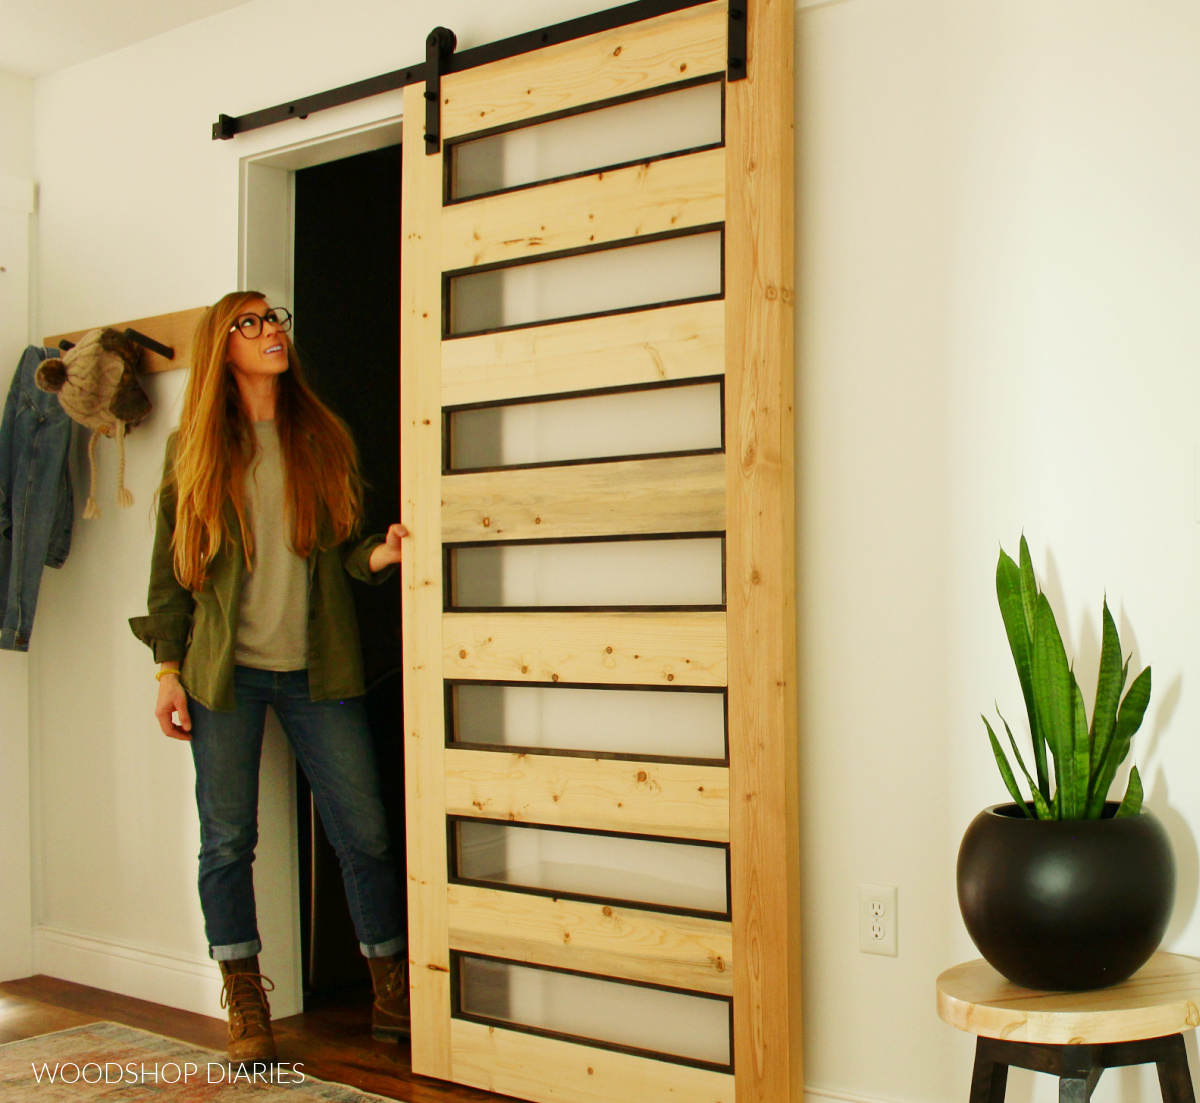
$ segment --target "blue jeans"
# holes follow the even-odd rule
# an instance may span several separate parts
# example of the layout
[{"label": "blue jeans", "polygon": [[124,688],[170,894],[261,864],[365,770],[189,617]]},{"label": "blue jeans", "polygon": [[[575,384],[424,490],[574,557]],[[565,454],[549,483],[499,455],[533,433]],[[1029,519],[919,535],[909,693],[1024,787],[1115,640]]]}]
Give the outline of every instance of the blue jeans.
[{"label": "blue jeans", "polygon": [[217,712],[189,699],[192,728],[191,747],[196,770],[196,795],[200,821],[199,889],[211,958],[228,961],[260,953],[252,873],[257,827],[259,767],[267,706],[272,706],[309,782],[325,830],[338,855],[352,920],[365,957],[381,957],[404,952],[406,940],[390,840],[380,794],[378,775],[362,698],[315,702],[310,699],[306,670],[282,673],[237,666],[234,675],[235,711]]}]

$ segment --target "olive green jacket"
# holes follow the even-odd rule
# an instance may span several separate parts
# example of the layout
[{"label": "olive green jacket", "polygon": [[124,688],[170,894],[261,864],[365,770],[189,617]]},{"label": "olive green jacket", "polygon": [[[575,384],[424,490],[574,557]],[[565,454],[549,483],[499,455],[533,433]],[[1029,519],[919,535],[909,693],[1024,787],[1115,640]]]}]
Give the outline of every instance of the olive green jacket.
[{"label": "olive green jacket", "polygon": [[[172,546],[176,512],[176,494],[172,484],[160,492],[146,615],[129,619],[134,634],[152,649],[156,663],[182,661],[181,681],[188,694],[210,709],[232,712],[234,705],[235,642],[245,568],[242,540],[231,504],[226,507],[226,530],[231,534],[209,566],[207,579],[201,591],[190,591],[176,579]],[[368,562],[372,550],[385,539],[377,534],[357,543],[316,549],[308,558],[308,674],[312,700],[338,699],[362,695],[365,691],[360,642],[348,575],[371,585],[382,581],[392,573],[394,566],[372,575]],[[168,442],[166,467],[173,463],[173,439]]]}]

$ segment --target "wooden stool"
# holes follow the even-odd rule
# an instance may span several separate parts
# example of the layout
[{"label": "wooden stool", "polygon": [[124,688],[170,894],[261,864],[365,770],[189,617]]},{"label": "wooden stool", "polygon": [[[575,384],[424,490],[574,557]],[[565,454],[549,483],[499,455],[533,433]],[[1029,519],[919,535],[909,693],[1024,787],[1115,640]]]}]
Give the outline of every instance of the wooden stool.
[{"label": "wooden stool", "polygon": [[1104,1069],[1155,1062],[1164,1103],[1196,1103],[1182,1034],[1200,1024],[1200,960],[1160,951],[1129,980],[1109,988],[1083,993],[1044,992],[1022,988],[1006,980],[982,959],[949,968],[937,980],[938,1015],[948,1024],[978,1036],[969,1103],[1003,1103],[1010,1065],[1059,1076],[1059,1103],[1086,1103]]}]

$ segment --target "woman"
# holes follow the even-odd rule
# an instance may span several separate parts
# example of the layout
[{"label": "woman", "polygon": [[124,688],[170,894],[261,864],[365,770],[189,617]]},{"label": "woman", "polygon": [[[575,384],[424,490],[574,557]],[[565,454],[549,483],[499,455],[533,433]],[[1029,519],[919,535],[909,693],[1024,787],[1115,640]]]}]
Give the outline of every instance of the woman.
[{"label": "woman", "polygon": [[353,921],[376,990],[371,1027],[376,1038],[408,1033],[407,951],[400,899],[364,707],[362,661],[347,574],[364,582],[380,582],[400,560],[405,527],[393,523],[386,535],[353,542],[361,517],[361,487],[354,444],[345,426],[311,391],[289,338],[291,316],[254,291],[228,294],[206,312],[198,325],[179,430],[169,439],[159,499],[147,615],[129,622],[160,664],[156,717],[165,735],[191,743],[201,830],[199,890],[210,950],[225,979],[221,1004],[229,1009],[229,1057],[235,1061],[270,1060],[275,1053],[266,994],[272,984],[258,969],[259,940],[251,869],[257,837],[258,772],[266,708],[273,707],[312,789],[326,832],[337,850]]}]

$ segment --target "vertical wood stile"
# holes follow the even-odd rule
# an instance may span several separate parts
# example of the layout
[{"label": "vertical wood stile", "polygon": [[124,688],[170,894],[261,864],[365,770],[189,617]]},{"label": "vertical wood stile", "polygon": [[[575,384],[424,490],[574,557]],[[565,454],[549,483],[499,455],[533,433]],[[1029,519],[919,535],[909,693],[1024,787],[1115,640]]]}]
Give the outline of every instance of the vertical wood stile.
[{"label": "vertical wood stile", "polygon": [[442,675],[441,441],[442,423],[440,394],[441,296],[440,250],[442,155],[426,156],[422,132],[425,83],[405,89],[402,189],[401,479],[402,519],[410,531],[402,567],[402,600],[410,973],[413,1022],[420,1025],[411,1038],[413,1071],[446,1080],[452,1079],[447,892],[447,846],[444,805],[444,705]]},{"label": "vertical wood stile", "polygon": [[733,945],[739,966],[734,980],[735,1066],[738,1103],[799,1103],[803,1096],[800,996],[799,870],[795,636],[793,362],[794,245],[793,8],[791,0],[753,0],[749,5],[748,79],[727,84],[726,312],[727,572],[729,672],[730,810]]}]

